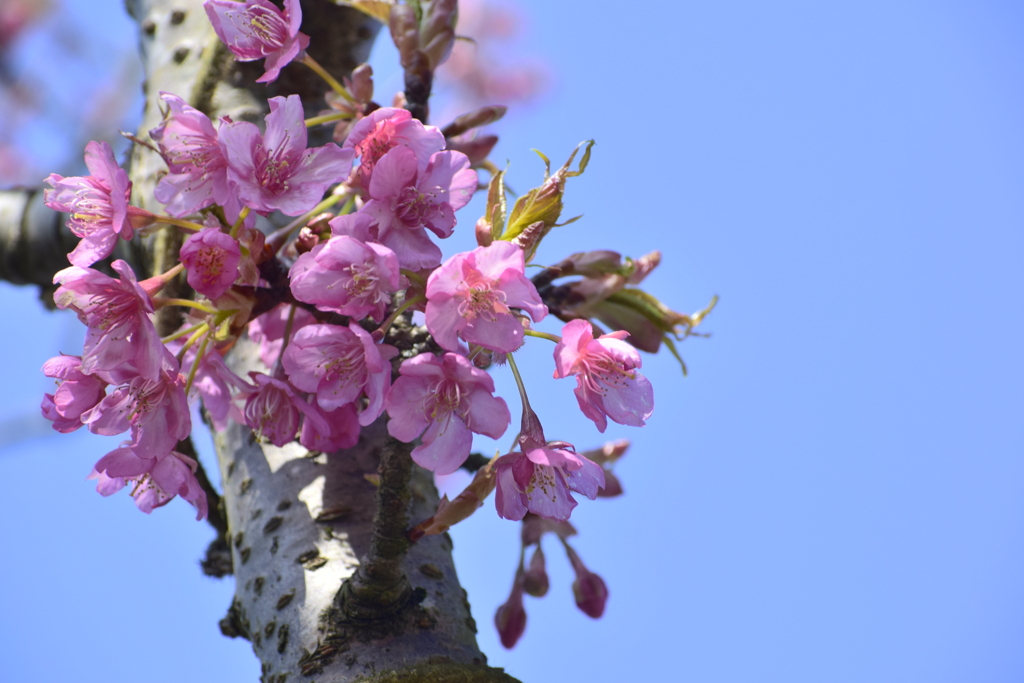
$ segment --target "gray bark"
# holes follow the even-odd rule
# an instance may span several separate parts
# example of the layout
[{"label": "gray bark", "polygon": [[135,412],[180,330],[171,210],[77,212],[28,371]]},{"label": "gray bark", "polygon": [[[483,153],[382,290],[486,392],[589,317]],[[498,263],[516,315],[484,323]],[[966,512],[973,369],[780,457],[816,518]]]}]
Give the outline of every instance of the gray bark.
[{"label": "gray bark", "polygon": [[[347,451],[312,456],[296,443],[282,448],[258,443],[247,427],[234,425],[214,438],[224,488],[220,502],[228,531],[205,566],[235,572],[236,596],[220,626],[226,635],[248,638],[262,663],[264,683],[307,680],[325,683],[360,680],[401,681],[515,681],[500,670],[488,668],[475,640],[475,626],[452,562],[449,536],[428,537],[409,547],[400,530],[433,514],[438,500],[429,473],[410,465],[409,446],[389,439],[383,419],[363,430],[358,446]],[[125,0],[128,11],[138,22],[147,98],[138,134],[143,140],[160,119],[159,92],[174,92],[211,117],[228,116],[261,124],[268,96],[299,93],[309,114],[324,109],[322,84],[301,65],[287,66],[279,82],[268,87],[256,84],[262,64],[237,64],[215,36],[199,0]],[[0,276],[15,283],[49,284],[76,241],[56,214],[42,207],[40,191],[0,192]],[[310,54],[333,74],[346,75],[366,58],[380,25],[356,11],[322,0],[303,0],[303,31],[311,36]],[[139,273],[160,273],[175,263],[181,238],[177,231],[164,228],[117,255],[130,261]],[[138,144],[130,155],[134,205],[160,211],[151,193],[165,167],[158,154]],[[228,359],[240,376],[260,366],[251,345],[242,341]],[[164,334],[177,325],[173,317],[157,321]],[[375,486],[364,475],[380,472],[381,486]]]}]

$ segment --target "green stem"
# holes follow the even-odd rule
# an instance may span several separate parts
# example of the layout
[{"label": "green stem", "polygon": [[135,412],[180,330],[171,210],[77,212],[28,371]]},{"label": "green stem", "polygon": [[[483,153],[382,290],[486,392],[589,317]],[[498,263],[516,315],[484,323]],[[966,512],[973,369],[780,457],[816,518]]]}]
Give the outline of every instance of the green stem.
[{"label": "green stem", "polygon": [[161,342],[165,344],[187,335],[189,335],[208,323],[199,323],[191,327],[182,329],[168,336],[161,339]]},{"label": "green stem", "polygon": [[200,231],[206,228],[205,226],[189,221],[168,216],[161,216],[159,215],[155,217],[155,223],[162,223],[172,225],[194,232]]},{"label": "green stem", "polygon": [[386,334],[390,327],[400,315],[410,307],[426,300],[424,296],[417,296],[403,302],[372,334],[375,339],[382,339]]},{"label": "green stem", "polygon": [[512,372],[520,394],[524,412],[528,410],[532,410],[529,403],[524,383],[520,374],[512,353],[508,353],[506,357],[510,368]]},{"label": "green stem", "polygon": [[426,282],[419,274],[410,270],[402,268],[399,272],[413,282],[420,286],[425,288]]},{"label": "green stem", "polygon": [[230,235],[233,238],[237,238],[239,232],[244,223],[244,222],[250,211],[250,207],[246,206],[241,210],[237,219],[231,228]]},{"label": "green stem", "polygon": [[313,58],[306,54],[300,61],[320,76],[331,88],[336,93],[351,103],[356,104],[356,101],[343,85],[339,82],[318,63]]},{"label": "green stem", "polygon": [[524,329],[524,335],[529,336],[546,339],[558,343],[562,341],[561,337],[551,334],[543,332],[528,329]]},{"label": "green stem", "polygon": [[180,364],[188,350],[192,347],[199,338],[210,331],[208,324],[204,324],[201,328],[191,335],[177,355],[177,359]]},{"label": "green stem", "polygon": [[206,305],[189,299],[155,297],[153,301],[155,308],[161,308],[165,306],[179,306],[193,308],[200,310],[207,313],[214,314],[218,311]]},{"label": "green stem", "polygon": [[306,127],[309,128],[328,123],[341,120],[349,120],[353,118],[352,113],[341,112],[309,118],[305,120]]},{"label": "green stem", "polygon": [[204,338],[193,362],[188,375],[185,388],[185,395],[188,396],[200,363],[205,354],[208,345],[210,340],[210,336],[208,333]]}]

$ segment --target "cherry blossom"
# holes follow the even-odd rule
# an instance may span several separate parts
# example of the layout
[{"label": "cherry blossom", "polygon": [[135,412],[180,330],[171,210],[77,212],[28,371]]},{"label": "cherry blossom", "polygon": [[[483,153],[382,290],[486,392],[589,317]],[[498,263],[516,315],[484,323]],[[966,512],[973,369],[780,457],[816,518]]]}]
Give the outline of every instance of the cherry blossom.
[{"label": "cherry blossom", "polygon": [[521,346],[523,338],[523,325],[510,309],[516,307],[525,310],[537,323],[546,316],[547,310],[532,283],[526,278],[523,251],[509,242],[499,241],[452,257],[430,275],[427,284],[426,326],[440,346],[451,351],[458,350],[458,338],[499,352],[512,352]]},{"label": "cherry blossom", "polygon": [[243,3],[232,0],[206,0],[204,7],[218,37],[232,51],[237,61],[253,61],[265,58],[265,73],[255,82],[262,83],[274,82],[278,77],[280,69],[301,55],[309,45],[309,37],[299,31],[302,18],[300,0],[285,0],[283,12],[267,0],[247,0]]},{"label": "cherry blossom", "polygon": [[345,141],[344,148],[353,150],[360,159],[360,163],[352,172],[351,184],[368,189],[375,166],[382,156],[397,146],[407,147],[415,153],[418,170],[425,170],[431,156],[445,148],[445,138],[435,126],[426,126],[404,109],[385,107],[376,110],[355,124]]},{"label": "cherry blossom", "polygon": [[176,496],[180,496],[197,509],[197,520],[205,518],[208,512],[207,498],[195,475],[198,465],[196,461],[174,450],[162,458],[142,458],[126,443],[110,452],[97,462],[89,479],[99,479],[98,492],[107,497],[124,486],[126,480],[135,481],[132,494],[138,508],[148,514],[155,508],[165,505]]},{"label": "cherry blossom", "polygon": [[219,298],[228,290],[238,277],[239,271],[238,266],[241,259],[241,251],[237,241],[216,227],[209,227],[190,235],[181,248],[179,256],[187,271],[187,281],[196,291],[212,300]]},{"label": "cherry blossom", "polygon": [[370,316],[379,322],[384,318],[386,308],[391,302],[390,294],[400,288],[399,262],[393,251],[385,246],[372,242],[368,243],[346,235],[333,237],[298,257],[290,272],[292,294],[300,301],[315,304],[319,310],[335,312],[358,319]]},{"label": "cherry blossom", "polygon": [[369,402],[359,413],[359,423],[364,426],[370,424],[383,412],[385,396],[390,385],[391,367],[388,361],[399,352],[392,346],[375,344],[371,336],[353,320],[347,328],[335,325],[309,325],[296,332],[284,353],[282,363],[290,381],[296,388],[316,394],[316,403],[327,412],[354,402],[364,394]]},{"label": "cherry blossom", "polygon": [[442,239],[450,236],[456,222],[454,213],[468,202],[477,186],[477,173],[471,169],[468,157],[459,152],[439,152],[431,156],[426,168],[419,170],[415,152],[406,146],[397,146],[379,158],[369,186],[370,201],[363,207],[364,212],[376,219],[378,226],[378,240],[396,253],[402,266],[415,270],[434,267],[440,264],[441,251],[430,239],[423,228],[429,229]]},{"label": "cherry blossom", "polygon": [[265,438],[274,445],[280,447],[294,440],[300,424],[301,415],[316,422],[317,429],[322,433],[330,433],[330,427],[318,411],[298,395],[288,383],[261,373],[250,372],[250,376],[255,384],[241,393],[245,399],[244,414],[245,423],[259,436]]},{"label": "cherry blossom", "polygon": [[227,161],[218,141],[217,133],[208,117],[189,105],[178,96],[163,91],[161,98],[168,106],[168,112],[161,124],[150,131],[150,137],[157,143],[170,171],[160,180],[154,192],[156,199],[166,205],[167,212],[173,216],[181,217],[215,204],[226,205],[235,197],[230,188],[227,173]]},{"label": "cherry blossom", "polygon": [[248,326],[248,334],[251,340],[259,344],[259,355],[265,365],[272,367],[277,363],[283,346],[283,338],[287,329],[293,334],[307,325],[315,323],[316,319],[310,312],[298,307],[289,305],[280,305],[268,312],[253,319]]},{"label": "cherry blossom", "polygon": [[107,383],[93,375],[87,375],[81,371],[81,358],[77,356],[62,355],[51,359],[44,363],[42,370],[45,375],[58,380],[59,385],[53,394],[45,393],[41,408],[44,417],[52,422],[55,430],[64,433],[75,431],[83,425],[81,415],[96,406],[104,397]]},{"label": "cherry blossom", "polygon": [[228,178],[237,184],[239,196],[244,204],[261,213],[277,210],[291,216],[297,216],[313,208],[322,198],[328,186],[345,179],[351,167],[353,153],[332,143],[313,149],[305,149],[308,138],[301,101],[296,94],[287,98],[275,97],[269,100],[270,113],[265,117],[266,131],[262,134],[254,124],[246,122],[223,123],[219,132],[219,139],[228,162]]},{"label": "cherry blossom", "polygon": [[636,349],[623,340],[629,335],[624,331],[617,331],[594,338],[592,326],[588,320],[572,320],[564,326],[561,340],[554,349],[555,369],[554,378],[563,378],[576,374],[577,386],[574,392],[582,412],[595,423],[601,432],[605,431],[608,417],[618,423],[633,426],[643,426],[653,411],[653,387],[645,376],[636,371],[643,363]]},{"label": "cherry blossom", "polygon": [[85,162],[90,172],[88,177],[65,177],[52,173],[46,180],[53,188],[44,191],[44,202],[49,208],[69,214],[68,228],[82,240],[68,256],[74,266],[87,267],[111,254],[119,238],[133,239],[134,229],[128,213],[131,185],[126,172],[118,166],[108,143],[92,141],[87,144],[85,151]]},{"label": "cherry blossom", "polygon": [[131,447],[136,455],[143,458],[158,458],[166,456],[180,440],[185,439],[191,432],[191,418],[184,389],[185,379],[178,373],[177,363],[172,356],[166,353],[162,370],[158,378],[154,379],[138,376],[116,387],[93,408],[82,415],[82,419],[92,433],[108,436],[120,434],[130,429],[132,438]]},{"label": "cherry blossom", "polygon": [[[329,452],[354,447],[359,441],[360,427],[357,410],[354,403],[347,404],[331,411],[325,411],[315,403],[311,403],[312,409],[320,414],[321,420],[304,420],[300,432],[299,443],[308,449],[316,451]],[[328,425],[328,431],[323,430],[324,425]]]},{"label": "cherry blossom", "polygon": [[154,380],[159,374],[165,351],[158,334],[148,315],[154,310],[148,293],[139,285],[129,265],[118,259],[111,267],[122,276],[119,280],[93,269],[73,266],[58,272],[54,277],[54,283],[60,285],[54,295],[55,305],[61,309],[70,309],[76,312],[80,321],[89,328],[84,345],[81,368],[83,373],[92,374],[121,370],[129,360],[140,376]]},{"label": "cherry blossom", "polygon": [[472,433],[484,434],[492,438],[500,438],[512,419],[504,399],[493,396],[494,386],[492,378],[461,355],[446,352],[443,357],[421,354],[403,362],[400,368],[400,377],[396,380],[386,401],[386,409],[390,417],[388,429],[392,436],[404,442],[411,442],[422,434],[422,443],[412,450],[412,458],[417,464],[440,475],[453,473],[468,457],[472,444]]}]

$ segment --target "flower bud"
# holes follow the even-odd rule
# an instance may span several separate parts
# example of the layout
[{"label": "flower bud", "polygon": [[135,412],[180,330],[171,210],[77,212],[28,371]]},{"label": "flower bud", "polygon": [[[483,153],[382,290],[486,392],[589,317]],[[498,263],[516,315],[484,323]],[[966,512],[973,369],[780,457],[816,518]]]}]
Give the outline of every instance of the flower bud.
[{"label": "flower bud", "polygon": [[566,544],[567,554],[576,574],[576,579],[572,586],[573,591],[577,606],[586,614],[595,619],[600,618],[603,614],[608,596],[608,590],[600,576],[588,570],[574,550]]},{"label": "flower bud", "polygon": [[501,119],[507,111],[507,107],[498,105],[486,106],[458,117],[440,130],[446,138],[452,138],[460,135],[472,129],[491,124]]},{"label": "flower bud", "polygon": [[372,67],[368,64],[361,64],[353,70],[349,84],[349,92],[357,101],[363,104],[367,104],[372,100],[374,91],[374,83],[372,78],[373,72]]},{"label": "flower bud", "polygon": [[545,558],[541,547],[538,545],[530,560],[529,567],[523,575],[523,586],[525,593],[535,597],[542,597],[548,592],[549,586],[549,580],[545,566]]},{"label": "flower bud", "polygon": [[499,607],[495,615],[495,625],[498,631],[502,645],[507,649],[513,648],[525,630],[526,622],[526,614],[523,602],[522,572],[517,572],[510,596],[506,602]]},{"label": "flower bud", "polygon": [[295,244],[296,250],[298,254],[303,254],[312,250],[319,242],[319,235],[312,230],[308,226],[304,226],[300,231]]},{"label": "flower bud", "polygon": [[447,150],[463,152],[469,158],[471,167],[478,167],[484,163],[498,141],[498,135],[477,135],[468,134],[447,139]]}]

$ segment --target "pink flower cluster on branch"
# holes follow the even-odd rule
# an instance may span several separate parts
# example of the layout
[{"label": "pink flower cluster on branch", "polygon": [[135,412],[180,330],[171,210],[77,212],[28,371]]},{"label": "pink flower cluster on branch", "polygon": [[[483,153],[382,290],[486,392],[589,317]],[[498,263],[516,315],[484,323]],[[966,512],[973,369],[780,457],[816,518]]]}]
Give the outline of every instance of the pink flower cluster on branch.
[{"label": "pink flower cluster on branch", "polygon": [[[131,185],[106,143],[88,143],[85,178],[50,175],[46,203],[70,214],[69,226],[82,239],[54,280],[56,307],[74,311],[88,330],[81,355],[60,355],[43,366],[58,387],[43,397],[42,412],[62,434],[81,429],[126,439],[96,463],[90,476],[105,497],[128,485],[137,506],[147,513],[181,496],[203,517],[209,512],[200,464],[179,451],[192,429],[189,402],[201,401],[217,431],[242,422],[263,442],[282,447],[296,441],[310,451],[335,451],[356,446],[363,428],[385,418],[391,438],[413,444],[411,460],[440,476],[464,467],[478,471],[469,487],[453,500],[443,499],[435,514],[406,532],[410,541],[442,532],[477,511],[493,490],[498,517],[523,521],[523,551],[510,596],[494,618],[503,644],[511,648],[526,629],[524,596],[543,597],[550,586],[540,538],[549,531],[558,537],[575,572],[574,593],[579,608],[594,619],[603,615],[608,589],[567,543],[576,497],[614,497],[623,491],[610,466],[626,448],[621,442],[581,454],[566,441],[548,441],[514,360],[529,336],[554,343],[554,378],[576,377],[576,404],[602,433],[611,422],[642,427],[652,415],[655,400],[636,348],[648,349],[692,329],[708,311],[688,317],[676,314],[637,286],[661,259],[657,251],[634,262],[610,251],[580,252],[544,268],[531,280],[526,271],[551,229],[573,222],[561,218],[566,183],[586,170],[593,141],[583,142],[553,174],[546,156],[544,181],[509,203],[502,172],[485,160],[497,137],[459,140],[459,136],[500,119],[506,108],[491,106],[458,117],[442,132],[403,109],[376,105],[368,67],[360,67],[344,87],[307,56],[298,0],[285,0],[283,11],[267,0],[207,0],[204,6],[216,32],[240,61],[266,60],[261,82],[274,81],[286,64],[299,59],[328,81],[333,112],[307,121],[299,95],[269,98],[264,125],[211,118],[174,94],[161,92],[165,119],[149,133],[168,169],[154,191],[165,215],[131,207]],[[408,73],[427,79],[451,48],[457,15],[455,0],[394,6],[390,25]],[[111,255],[117,242],[158,223],[188,232],[175,266],[141,282],[125,261],[113,261],[114,278],[90,266]],[[508,364],[521,395],[521,422],[514,444],[481,467],[480,456],[470,457],[476,434],[493,440],[505,436],[513,415],[486,369]],[[484,215],[474,224],[477,247],[445,258],[439,243],[459,230],[457,216],[479,188],[476,166],[490,171]],[[239,377],[224,358],[244,334],[257,344],[265,369]],[[180,328],[160,338],[152,316],[166,305],[187,310]],[[298,218],[268,237],[254,227],[254,215],[277,212]],[[338,143],[308,149],[307,126],[337,124]],[[184,298],[162,298],[162,288],[183,271],[191,292]],[[565,322],[560,336],[537,329],[550,313]],[[425,120],[426,94],[410,104]],[[564,275],[583,278],[566,286],[552,284]]]}]

